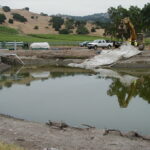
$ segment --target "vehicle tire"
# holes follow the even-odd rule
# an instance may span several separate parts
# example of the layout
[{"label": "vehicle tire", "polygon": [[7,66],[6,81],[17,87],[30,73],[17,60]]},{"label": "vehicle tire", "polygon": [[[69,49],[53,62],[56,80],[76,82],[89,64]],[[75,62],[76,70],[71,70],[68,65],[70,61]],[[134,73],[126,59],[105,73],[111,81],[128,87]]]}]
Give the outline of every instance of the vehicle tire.
[{"label": "vehicle tire", "polygon": [[88,49],[91,49],[91,47],[88,47]]},{"label": "vehicle tire", "polygon": [[108,45],[107,48],[110,49],[111,47],[111,45]]},{"label": "vehicle tire", "polygon": [[144,44],[142,44],[138,46],[138,49],[142,51],[143,49],[144,51]]},{"label": "vehicle tire", "polygon": [[97,50],[97,46],[95,44],[94,49],[95,50]]}]

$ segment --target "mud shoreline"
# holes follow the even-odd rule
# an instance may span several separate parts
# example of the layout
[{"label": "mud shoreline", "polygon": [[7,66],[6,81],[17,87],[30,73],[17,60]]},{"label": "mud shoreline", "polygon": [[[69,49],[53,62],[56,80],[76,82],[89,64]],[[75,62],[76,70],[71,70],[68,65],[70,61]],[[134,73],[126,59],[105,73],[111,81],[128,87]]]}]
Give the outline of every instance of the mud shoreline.
[{"label": "mud shoreline", "polygon": [[21,119],[18,119],[3,115],[0,115],[0,141],[2,141],[9,144],[16,144],[26,149],[27,150],[50,150],[54,148],[58,150],[92,150],[90,149],[96,150],[100,149],[101,150],[131,150],[135,149],[144,150],[149,150],[150,144],[150,136],[142,136],[135,132],[132,132],[124,133],[117,130],[113,130],[97,129],[89,126],[85,128],[76,128],[66,125],[61,128],[59,126],[51,124],[52,125],[46,124],[26,121]]}]

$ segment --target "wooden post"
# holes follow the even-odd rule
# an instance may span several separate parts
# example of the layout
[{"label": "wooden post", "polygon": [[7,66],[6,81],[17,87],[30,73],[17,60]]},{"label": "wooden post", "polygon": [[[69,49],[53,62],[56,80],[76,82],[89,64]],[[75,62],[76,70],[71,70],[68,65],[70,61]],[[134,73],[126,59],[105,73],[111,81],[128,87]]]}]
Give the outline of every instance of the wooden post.
[{"label": "wooden post", "polygon": [[15,40],[14,45],[14,50],[17,50],[17,45]]}]

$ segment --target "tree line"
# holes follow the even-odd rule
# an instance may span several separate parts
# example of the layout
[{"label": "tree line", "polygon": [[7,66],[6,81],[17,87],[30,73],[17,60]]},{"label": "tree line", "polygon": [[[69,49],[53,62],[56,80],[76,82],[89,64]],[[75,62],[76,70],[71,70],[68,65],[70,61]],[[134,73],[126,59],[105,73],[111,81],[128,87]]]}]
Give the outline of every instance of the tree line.
[{"label": "tree line", "polygon": [[109,8],[107,12],[108,12],[110,18],[110,22],[108,23],[106,23],[96,22],[100,25],[106,30],[106,35],[110,35],[116,37],[117,37],[118,33],[118,27],[120,23],[121,19],[126,18],[124,17],[129,17],[134,26],[135,29],[137,33],[141,32],[148,33],[150,32],[150,3],[147,3],[142,9],[136,6],[130,6],[130,8],[128,9],[122,7],[121,5],[116,8],[112,7]]}]

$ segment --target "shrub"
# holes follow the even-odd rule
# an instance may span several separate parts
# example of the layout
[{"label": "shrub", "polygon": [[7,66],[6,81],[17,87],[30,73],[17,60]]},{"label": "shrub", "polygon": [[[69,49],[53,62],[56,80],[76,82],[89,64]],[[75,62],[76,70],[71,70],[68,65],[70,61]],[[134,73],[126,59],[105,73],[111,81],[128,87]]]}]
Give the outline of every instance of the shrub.
[{"label": "shrub", "polygon": [[10,7],[6,6],[3,6],[2,8],[4,12],[10,12],[11,11]]},{"label": "shrub", "polygon": [[37,26],[35,26],[34,29],[37,30],[40,28]]},{"label": "shrub", "polygon": [[29,11],[29,7],[25,7],[24,10]]},{"label": "shrub", "polygon": [[61,34],[69,34],[70,32],[70,30],[68,29],[63,29],[58,32]]},{"label": "shrub", "polygon": [[76,31],[77,34],[88,34],[89,33],[88,29],[84,26],[79,26]]},{"label": "shrub", "polygon": [[13,19],[10,19],[7,21],[11,24],[13,24]]},{"label": "shrub", "polygon": [[93,26],[91,29],[91,32],[96,32],[95,28]]},{"label": "shrub", "polygon": [[42,12],[39,14],[42,16],[47,16],[49,15]]},{"label": "shrub", "polygon": [[31,19],[34,19],[34,16],[31,16]]},{"label": "shrub", "polygon": [[27,19],[23,16],[19,14],[15,13],[11,14],[13,15],[13,19],[17,21],[23,22],[27,22]]},{"label": "shrub", "polygon": [[6,16],[4,14],[0,14],[0,24],[4,23],[6,19]]}]

